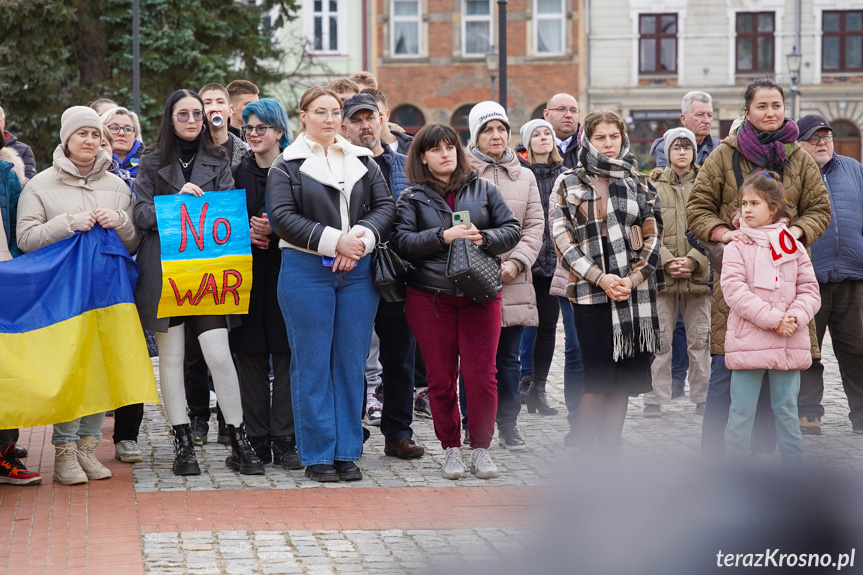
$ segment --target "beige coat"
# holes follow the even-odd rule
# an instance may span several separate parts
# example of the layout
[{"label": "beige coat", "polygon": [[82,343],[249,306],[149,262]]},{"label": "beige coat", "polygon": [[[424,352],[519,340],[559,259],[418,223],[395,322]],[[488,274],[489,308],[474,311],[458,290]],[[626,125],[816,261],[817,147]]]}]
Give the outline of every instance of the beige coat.
[{"label": "beige coat", "polygon": [[[708,157],[699,173],[687,203],[687,219],[690,230],[701,240],[710,240],[710,233],[721,224],[734,230],[733,219],[739,208],[739,197],[732,159],[734,151],[739,150],[735,133],[728,136]],[[786,191],[786,202],[791,215],[791,226],[799,226],[805,234],[799,239],[807,248],[827,230],[831,213],[830,200],[817,163],[795,142],[787,159],[782,182]],[[719,272],[714,275],[711,317],[711,354],[723,354],[729,308],[722,294]],[[753,164],[740,154],[741,171],[744,178],[755,169]],[[815,335],[814,322],[810,322],[813,358],[820,358],[820,352]]]},{"label": "beige coat", "polygon": [[538,326],[539,321],[535,295],[532,279],[531,268],[537,257],[541,246],[544,227],[542,205],[535,177],[531,171],[522,167],[516,154],[512,152],[512,159],[504,164],[489,164],[469,151],[468,155],[480,178],[490,181],[500,188],[507,203],[521,225],[521,237],[515,248],[501,256],[501,262],[513,261],[520,271],[512,280],[504,283],[502,293],[502,326]]},{"label": "beige coat", "polygon": [[685,235],[687,230],[686,215],[686,203],[696,179],[696,169],[691,169],[679,178],[670,166],[661,171],[657,170],[651,176],[660,198],[662,218],[664,227],[661,251],[662,267],[675,258],[687,256],[696,263],[696,268],[689,279],[676,279],[665,273],[665,288],[660,291],[668,293],[700,295],[710,293],[708,282],[710,267],[707,257],[690,245]]},{"label": "beige coat", "polygon": [[120,213],[120,224],[116,229],[117,234],[131,254],[140,243],[140,235],[131,218],[132,198],[128,187],[120,178],[108,172],[112,159],[103,149],[98,152],[94,168],[87,177],[82,177],[73,163],[64,155],[62,143],[54,152],[53,166],[37,174],[22,191],[18,207],[17,242],[22,252],[30,252],[70,237],[75,233],[71,218],[74,214],[99,208],[115,209]]}]

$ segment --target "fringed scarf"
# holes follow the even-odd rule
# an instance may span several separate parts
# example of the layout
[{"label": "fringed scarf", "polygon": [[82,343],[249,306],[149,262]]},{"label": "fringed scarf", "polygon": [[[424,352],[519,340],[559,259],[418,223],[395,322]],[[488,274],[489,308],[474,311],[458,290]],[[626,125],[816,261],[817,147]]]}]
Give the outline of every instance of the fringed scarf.
[{"label": "fringed scarf", "polygon": [[759,131],[749,122],[745,121],[737,132],[737,142],[743,156],[756,166],[765,170],[775,171],[782,174],[786,160],[793,150],[793,146],[799,134],[799,129],[794,121],[786,119],[780,129],[771,132]]},{"label": "fringed scarf", "polygon": [[[609,208],[606,216],[607,238],[611,251],[608,258],[610,268],[604,271],[624,278],[630,273],[630,262],[638,261],[642,254],[631,248],[630,233],[633,225],[641,225],[640,215],[647,202],[646,192],[635,176],[637,161],[630,149],[628,138],[624,139],[618,158],[612,159],[598,151],[583,133],[579,153],[580,164],[589,174],[609,177]],[[627,300],[619,302],[611,300],[613,331],[613,357],[615,361],[634,356],[637,351],[656,353],[659,348],[659,324],[656,303],[656,276],[652,273],[648,280],[635,287]],[[649,262],[655,269],[659,267],[658,253],[655,261]]]}]

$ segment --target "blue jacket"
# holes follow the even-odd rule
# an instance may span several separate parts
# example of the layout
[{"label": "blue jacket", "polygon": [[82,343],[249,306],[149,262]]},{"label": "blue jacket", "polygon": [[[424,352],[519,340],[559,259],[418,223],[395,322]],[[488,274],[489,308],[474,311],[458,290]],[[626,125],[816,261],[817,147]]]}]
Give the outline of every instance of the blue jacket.
[{"label": "blue jacket", "polygon": [[11,255],[16,258],[24,253],[18,248],[16,241],[17,211],[19,197],[22,190],[20,181],[14,172],[12,163],[0,160],[0,216],[2,216],[3,227]]},{"label": "blue jacket", "polygon": [[[699,166],[703,165],[709,155],[721,142],[721,140],[712,136],[707,136],[698,148],[695,161]],[[665,154],[665,142],[663,136],[654,141],[650,150],[650,155],[655,155],[656,167],[665,169],[669,164]]]},{"label": "blue jacket", "polygon": [[851,158],[834,154],[833,158],[822,169],[822,176],[829,193],[831,208],[830,224],[823,236],[811,245],[812,260],[819,283],[837,282],[849,279],[854,280],[863,280],[863,164]]},{"label": "blue jacket", "polygon": [[390,180],[389,184],[395,201],[398,201],[399,194],[410,186],[405,172],[406,156],[400,153],[395,153],[387,144],[382,145],[384,151],[382,155],[385,160],[390,165]]},{"label": "blue jacket", "polygon": [[135,140],[133,147],[123,162],[119,167],[128,171],[130,176],[133,178],[137,177],[140,158],[144,144],[139,140]]}]

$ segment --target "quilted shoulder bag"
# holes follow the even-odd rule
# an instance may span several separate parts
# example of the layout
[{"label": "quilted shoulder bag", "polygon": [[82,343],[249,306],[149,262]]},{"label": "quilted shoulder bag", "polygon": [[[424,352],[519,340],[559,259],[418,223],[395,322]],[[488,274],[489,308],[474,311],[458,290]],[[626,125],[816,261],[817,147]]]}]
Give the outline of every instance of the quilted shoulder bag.
[{"label": "quilted shoulder bag", "polygon": [[452,241],[450,245],[446,269],[446,275],[465,296],[477,303],[487,302],[495,298],[502,288],[501,268],[500,259],[489,255],[473,242],[459,238]]},{"label": "quilted shoulder bag", "polygon": [[399,302],[404,300],[406,295],[405,281],[406,277],[406,268],[402,259],[388,247],[387,242],[377,244],[372,253],[371,266],[375,285],[383,300],[389,302]]}]

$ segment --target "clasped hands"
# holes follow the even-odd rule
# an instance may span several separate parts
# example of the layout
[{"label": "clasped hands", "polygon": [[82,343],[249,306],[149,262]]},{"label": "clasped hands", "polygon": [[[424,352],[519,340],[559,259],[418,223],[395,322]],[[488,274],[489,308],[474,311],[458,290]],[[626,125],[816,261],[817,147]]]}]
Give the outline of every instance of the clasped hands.
[{"label": "clasped hands", "polygon": [[624,301],[628,299],[633,288],[633,284],[631,279],[627,277],[622,278],[614,274],[607,273],[600,278],[599,282],[599,286],[606,294],[610,298],[615,301]]},{"label": "clasped hands", "polygon": [[364,234],[364,230],[357,229],[350,232],[342,234],[337,242],[336,249],[337,253],[332,266],[332,271],[347,271],[351,270],[356,266],[356,262],[364,255],[365,249],[365,245],[359,238]]},{"label": "clasped hands", "polygon": [[675,258],[665,265],[664,269],[667,274],[673,278],[678,279],[687,279],[691,277],[697,264],[690,258],[685,256],[681,257]]},{"label": "clasped hands", "polygon": [[91,230],[97,222],[103,229],[112,229],[117,228],[120,224],[120,212],[116,210],[105,208],[99,208],[91,212],[80,212],[72,215],[71,218],[75,226],[75,230],[85,232]]},{"label": "clasped hands", "polygon": [[797,319],[795,315],[786,313],[783,317],[778,327],[774,331],[779,335],[785,337],[789,337],[795,333],[799,327],[797,323]]}]

